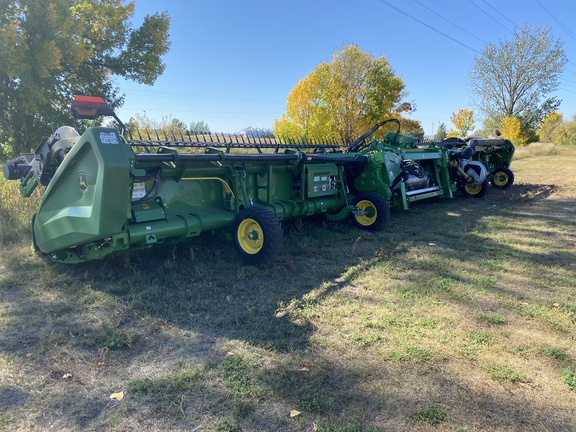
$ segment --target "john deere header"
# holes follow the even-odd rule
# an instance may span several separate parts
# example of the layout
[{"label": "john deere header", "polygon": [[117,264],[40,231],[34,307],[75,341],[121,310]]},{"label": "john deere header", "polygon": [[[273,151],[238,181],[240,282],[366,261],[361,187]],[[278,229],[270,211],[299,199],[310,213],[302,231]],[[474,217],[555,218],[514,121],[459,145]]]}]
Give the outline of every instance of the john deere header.
[{"label": "john deere header", "polygon": [[[108,127],[90,127],[81,135],[71,127],[63,126],[39,144],[34,153],[25,154],[6,163],[2,170],[7,180],[19,180],[22,196],[27,198],[38,185],[45,188],[41,202],[31,221],[33,249],[57,261],[75,263],[102,258],[126,251],[189,241],[207,231],[219,231],[232,240],[240,255],[250,262],[259,262],[276,254],[282,246],[282,221],[321,214],[330,220],[350,219],[355,227],[368,230],[384,230],[392,209],[407,210],[413,202],[435,197],[452,198],[457,195],[483,197],[490,181],[497,188],[508,188],[513,182],[513,174],[509,168],[515,146],[508,140],[475,138],[434,143],[420,143],[417,138],[401,135],[398,120],[380,122],[348,146],[330,143],[280,142],[272,138],[263,139],[220,134],[176,136],[127,137],[124,125],[102,98],[76,95],[71,108],[75,118],[86,119],[110,116],[116,120],[120,130]],[[396,124],[397,131],[387,133],[382,140],[373,139],[372,134],[385,123]]]}]

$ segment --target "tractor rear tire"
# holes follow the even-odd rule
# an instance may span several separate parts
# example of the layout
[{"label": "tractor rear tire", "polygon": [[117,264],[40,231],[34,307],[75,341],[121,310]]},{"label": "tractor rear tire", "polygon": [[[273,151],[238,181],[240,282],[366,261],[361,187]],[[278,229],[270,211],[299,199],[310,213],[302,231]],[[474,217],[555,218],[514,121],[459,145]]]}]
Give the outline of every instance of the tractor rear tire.
[{"label": "tractor rear tire", "polygon": [[481,198],[482,197],[486,194],[488,187],[488,182],[486,179],[484,182],[479,185],[475,187],[465,185],[463,189],[464,194],[465,196],[469,196],[477,198]]},{"label": "tractor rear tire", "polygon": [[253,206],[244,209],[238,213],[234,221],[233,230],[234,243],[243,258],[248,262],[252,264],[260,262],[273,256],[278,253],[282,246],[283,240],[283,232],[281,223],[273,212],[265,207]]},{"label": "tractor rear tire", "polygon": [[351,203],[367,213],[366,215],[359,215],[353,214],[351,215],[354,225],[359,228],[371,231],[378,231],[382,230],[388,221],[390,216],[390,209],[387,200],[380,194],[373,192],[362,192],[353,199]]},{"label": "tractor rear tire", "polygon": [[504,167],[500,167],[493,170],[491,174],[492,178],[490,182],[492,186],[498,189],[502,189],[502,190],[506,189],[512,185],[514,181],[514,176],[513,172],[509,169]]}]

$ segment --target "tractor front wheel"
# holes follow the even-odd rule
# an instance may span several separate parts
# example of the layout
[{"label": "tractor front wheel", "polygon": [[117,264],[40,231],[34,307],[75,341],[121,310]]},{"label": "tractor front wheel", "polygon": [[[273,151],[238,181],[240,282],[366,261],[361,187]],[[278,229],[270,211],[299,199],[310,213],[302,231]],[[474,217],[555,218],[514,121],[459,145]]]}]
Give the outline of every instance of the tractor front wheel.
[{"label": "tractor front wheel", "polygon": [[280,250],[283,240],[283,230],[280,222],[274,213],[270,210],[263,207],[253,206],[240,211],[236,217],[233,229],[235,245],[245,260],[251,263],[257,263],[274,255]]},{"label": "tractor front wheel", "polygon": [[373,192],[364,192],[359,194],[352,200],[351,204],[356,206],[362,210],[364,214],[362,215],[352,214],[352,221],[356,227],[372,231],[377,231],[382,230],[388,221],[390,216],[390,209],[387,200],[380,194]]},{"label": "tractor front wheel", "polygon": [[488,182],[486,179],[485,181],[477,186],[474,187],[465,185],[463,190],[465,196],[471,196],[476,198],[480,198],[484,196],[486,194],[488,187]]},{"label": "tractor front wheel", "polygon": [[492,178],[490,183],[494,187],[498,189],[506,189],[512,185],[514,181],[514,176],[513,172],[509,169],[504,167],[494,169],[491,174]]}]

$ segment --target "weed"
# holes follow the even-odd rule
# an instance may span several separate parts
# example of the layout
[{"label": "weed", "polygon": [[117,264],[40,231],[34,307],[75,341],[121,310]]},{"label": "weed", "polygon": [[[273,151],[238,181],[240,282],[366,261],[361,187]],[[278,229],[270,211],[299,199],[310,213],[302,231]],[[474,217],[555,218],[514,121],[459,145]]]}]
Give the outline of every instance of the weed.
[{"label": "weed", "polygon": [[468,336],[469,341],[475,344],[481,345],[490,343],[493,337],[486,333],[474,331],[469,331]]},{"label": "weed", "polygon": [[229,415],[224,417],[220,417],[215,420],[213,424],[214,430],[216,432],[233,432],[238,430],[238,423],[236,419],[231,415]]},{"label": "weed", "polygon": [[111,350],[119,350],[125,348],[130,348],[141,336],[138,332],[119,329],[105,322],[103,322],[100,328],[96,329],[93,333],[91,338],[87,340],[86,344],[93,344],[100,348],[104,347]]},{"label": "weed", "polygon": [[188,370],[178,374],[162,376],[153,379],[147,378],[133,380],[128,383],[127,391],[136,397],[143,397],[145,401],[154,405],[162,412],[173,415],[178,415],[182,413],[183,409],[182,407],[185,395],[188,395],[198,389],[201,384],[201,380],[204,375],[204,371],[201,367],[196,369]]},{"label": "weed", "polygon": [[14,424],[14,416],[10,414],[0,414],[0,430],[8,429],[8,427]]},{"label": "weed", "polygon": [[492,314],[490,315],[484,314],[480,314],[476,316],[476,320],[481,323],[484,323],[494,325],[501,325],[506,323],[506,319],[501,316]]},{"label": "weed", "polygon": [[381,429],[373,429],[365,426],[357,420],[353,419],[349,422],[342,426],[331,426],[327,424],[327,422],[321,419],[316,419],[314,430],[318,432],[372,432]]},{"label": "weed", "polygon": [[428,318],[420,318],[422,319],[418,320],[416,324],[417,326],[431,329],[435,329],[437,326],[436,322]]},{"label": "weed", "polygon": [[470,360],[476,360],[476,356],[479,350],[485,345],[489,344],[492,340],[492,336],[486,333],[474,331],[471,331],[467,333],[469,343],[471,344],[466,344],[463,348],[463,352],[464,356]]},{"label": "weed", "polygon": [[332,409],[334,396],[331,392],[331,386],[330,377],[319,364],[313,370],[304,373],[291,365],[286,364],[269,371],[262,378],[264,383],[270,388],[275,389],[284,397],[296,401],[300,407],[310,412],[319,413],[324,413],[328,412]]},{"label": "weed", "polygon": [[539,352],[543,355],[560,361],[564,361],[568,359],[568,355],[567,354],[563,349],[547,346],[540,348]]},{"label": "weed", "polygon": [[470,360],[475,361],[477,358],[477,354],[480,348],[476,345],[465,345],[462,351],[465,357]]},{"label": "weed", "polygon": [[513,347],[513,349],[514,353],[524,357],[529,355],[529,354],[533,352],[533,348],[518,346]]},{"label": "weed", "polygon": [[255,398],[259,392],[253,381],[250,367],[246,359],[239,355],[232,355],[225,358],[218,367],[218,372],[225,380],[233,400],[235,412],[238,414],[244,415],[248,412],[253,409],[255,402]]},{"label": "weed", "polygon": [[420,362],[428,359],[432,357],[432,353],[427,349],[412,345],[406,345],[404,348],[404,352],[400,351],[393,351],[387,356],[388,360],[394,361],[415,362]]},{"label": "weed", "polygon": [[569,303],[561,303],[559,307],[560,311],[561,311],[569,315],[570,316],[576,316],[576,305]]},{"label": "weed", "polygon": [[530,382],[530,378],[523,374],[514,370],[508,366],[503,364],[494,364],[486,367],[482,367],[482,369],[486,370],[491,377],[503,385],[507,382],[512,383],[518,383],[520,382],[525,383]]},{"label": "weed", "polygon": [[361,349],[366,348],[376,343],[380,338],[379,333],[366,334],[365,332],[355,331],[349,335],[349,339],[353,342],[356,347]]},{"label": "weed", "polygon": [[432,425],[437,425],[447,420],[447,414],[445,409],[434,404],[430,403],[427,409],[422,411],[418,411],[410,416],[410,420],[414,422],[426,422]]},{"label": "weed", "polygon": [[572,390],[576,390],[576,370],[571,368],[572,367],[569,367],[564,370],[562,377],[563,382]]},{"label": "weed", "polygon": [[472,286],[473,290],[477,291],[484,292],[494,286],[494,280],[490,277],[480,274],[469,275],[472,282]]}]

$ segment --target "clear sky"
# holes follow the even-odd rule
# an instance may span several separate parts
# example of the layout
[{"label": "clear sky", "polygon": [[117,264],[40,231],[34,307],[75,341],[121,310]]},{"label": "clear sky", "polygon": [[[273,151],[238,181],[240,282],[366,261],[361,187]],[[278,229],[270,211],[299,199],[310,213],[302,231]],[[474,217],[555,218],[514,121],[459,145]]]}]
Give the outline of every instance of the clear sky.
[{"label": "clear sky", "polygon": [[[356,44],[362,50],[376,56],[385,55],[397,75],[403,78],[408,94],[407,100],[416,102],[417,110],[409,117],[421,122],[426,134],[431,135],[442,121],[449,129],[453,127],[449,117],[461,108],[475,108],[473,97],[466,83],[468,72],[485,42],[497,43],[501,40],[511,39],[513,26],[544,24],[552,28],[554,39],[562,40],[569,60],[559,90],[553,95],[563,100],[560,110],[568,120],[576,113],[576,0],[409,0],[188,0],[136,0],[136,10],[132,22],[138,27],[146,14],[167,11],[171,18],[170,36],[171,50],[163,57],[167,68],[152,87],[117,79],[118,85],[126,97],[124,107],[117,112],[124,121],[138,113],[159,120],[168,115],[186,122],[205,121],[213,132],[236,132],[247,127],[269,128],[285,110],[286,97],[297,82],[323,61],[330,61],[333,53],[348,44]],[[478,127],[480,116],[474,116]]]}]

